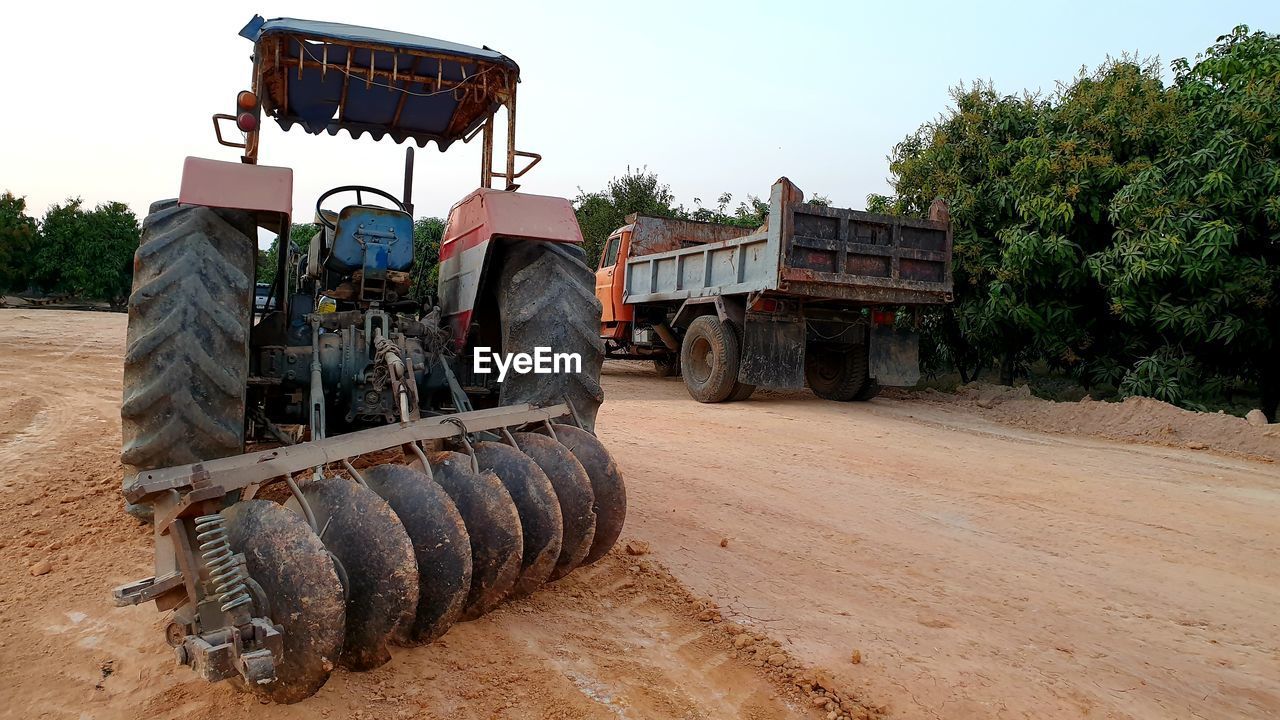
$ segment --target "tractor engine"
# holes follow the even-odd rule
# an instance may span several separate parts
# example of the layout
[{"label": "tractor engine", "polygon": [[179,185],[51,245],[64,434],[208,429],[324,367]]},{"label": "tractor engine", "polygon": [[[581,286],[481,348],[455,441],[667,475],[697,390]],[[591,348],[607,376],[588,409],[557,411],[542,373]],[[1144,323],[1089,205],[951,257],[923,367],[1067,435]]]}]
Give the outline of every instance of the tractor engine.
[{"label": "tractor engine", "polygon": [[[397,317],[377,309],[332,312],[319,315],[315,343],[318,347],[320,382],[325,391],[327,424],[334,429],[395,423],[401,420],[401,394],[406,396],[408,415],[416,415],[419,408],[419,397],[427,395],[428,379],[440,356],[439,331],[432,335],[424,323]],[[279,391],[268,405],[268,414],[274,422],[309,423],[308,398],[313,379],[313,343],[262,347],[258,358],[260,376],[279,380]],[[403,370],[404,383],[397,386],[389,369],[398,361]],[[436,346],[435,352],[427,352],[427,343]]]}]

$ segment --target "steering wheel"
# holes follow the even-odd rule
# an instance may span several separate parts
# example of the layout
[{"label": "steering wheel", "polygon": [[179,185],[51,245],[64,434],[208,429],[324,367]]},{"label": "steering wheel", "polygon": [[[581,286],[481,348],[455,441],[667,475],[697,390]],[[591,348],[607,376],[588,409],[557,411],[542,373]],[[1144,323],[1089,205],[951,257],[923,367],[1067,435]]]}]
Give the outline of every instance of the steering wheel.
[{"label": "steering wheel", "polygon": [[357,204],[363,204],[362,194],[367,192],[376,195],[389,201],[394,204],[396,208],[404,212],[409,212],[404,203],[394,196],[382,190],[370,186],[358,185],[348,185],[333,188],[323,193],[318,199],[316,205],[316,215],[324,226],[331,230],[336,229],[336,224],[327,217],[321,210],[323,203],[333,195],[345,192],[355,192],[357,196]]}]

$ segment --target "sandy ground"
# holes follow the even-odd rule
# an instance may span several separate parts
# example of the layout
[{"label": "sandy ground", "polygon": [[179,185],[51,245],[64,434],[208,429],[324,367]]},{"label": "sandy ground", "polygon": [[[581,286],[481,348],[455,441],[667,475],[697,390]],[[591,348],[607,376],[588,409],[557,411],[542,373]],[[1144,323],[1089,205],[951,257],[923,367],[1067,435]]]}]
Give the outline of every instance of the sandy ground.
[{"label": "sandy ground", "polygon": [[[316,697],[294,707],[265,706],[223,684],[207,685],[175,665],[161,639],[162,618],[150,607],[114,609],[108,601],[109,587],[149,574],[149,535],[119,512],[118,418],[124,315],[4,310],[0,320],[0,717],[103,718],[153,717],[696,718],[828,717],[812,684],[839,691],[846,713],[908,718],[1260,718],[1280,715],[1280,465],[1196,448],[1136,444],[1010,424],[987,409],[910,396],[842,406],[797,393],[714,407],[693,403],[678,380],[660,380],[632,363],[607,365],[600,433],[626,473],[631,509],[624,538],[652,549],[642,558],[618,552],[523,601],[456,628],[432,647],[396,651],[392,663],[367,674],[337,673]],[[50,572],[31,574],[45,560]]]}]

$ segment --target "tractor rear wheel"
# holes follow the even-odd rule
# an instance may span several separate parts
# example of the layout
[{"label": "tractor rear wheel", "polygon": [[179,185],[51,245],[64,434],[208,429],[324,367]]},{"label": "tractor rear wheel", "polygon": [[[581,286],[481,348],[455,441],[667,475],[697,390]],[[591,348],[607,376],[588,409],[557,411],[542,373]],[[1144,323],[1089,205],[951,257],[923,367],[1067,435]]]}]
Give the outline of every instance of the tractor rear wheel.
[{"label": "tractor rear wheel", "polygon": [[503,353],[534,353],[537,347],[550,348],[550,352],[577,354],[581,359],[580,371],[547,374],[513,373],[502,383],[500,405],[523,403],[549,405],[570,402],[585,430],[592,431],[603,396],[599,378],[604,356],[604,344],[599,335],[602,305],[594,293],[594,274],[585,262],[580,248],[556,243],[524,241],[508,246],[498,288],[498,304],[501,320]]},{"label": "tractor rear wheel", "polygon": [[[141,241],[134,260],[133,290],[128,301],[128,321],[121,410],[123,449],[121,457],[127,479],[144,470],[185,464],[243,453],[245,408],[256,252],[255,223],[250,212],[178,205],[176,200],[155,202],[143,224]],[[150,508],[129,507],[131,514],[148,517]]]}]

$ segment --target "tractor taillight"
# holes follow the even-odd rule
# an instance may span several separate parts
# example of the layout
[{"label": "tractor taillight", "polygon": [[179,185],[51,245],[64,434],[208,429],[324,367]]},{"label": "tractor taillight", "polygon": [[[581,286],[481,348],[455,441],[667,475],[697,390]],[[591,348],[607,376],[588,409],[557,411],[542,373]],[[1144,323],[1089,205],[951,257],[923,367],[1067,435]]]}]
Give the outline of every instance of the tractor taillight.
[{"label": "tractor taillight", "polygon": [[257,106],[258,102],[255,94],[250,91],[241,91],[237,97],[237,105],[240,110],[245,111],[253,111]]},{"label": "tractor taillight", "polygon": [[258,119],[252,112],[243,112],[238,115],[236,119],[237,127],[244,132],[251,132],[257,129],[258,125]]}]

